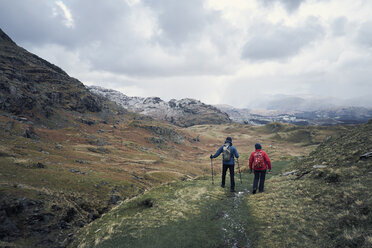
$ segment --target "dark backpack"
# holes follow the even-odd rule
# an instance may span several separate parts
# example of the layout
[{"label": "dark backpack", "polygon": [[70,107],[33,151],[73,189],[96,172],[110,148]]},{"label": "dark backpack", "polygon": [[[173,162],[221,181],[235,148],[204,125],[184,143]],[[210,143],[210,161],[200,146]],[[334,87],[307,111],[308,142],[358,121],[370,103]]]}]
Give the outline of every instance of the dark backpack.
[{"label": "dark backpack", "polygon": [[257,151],[259,152],[255,152],[254,156],[253,167],[255,169],[261,169],[265,166],[265,162],[261,151]]},{"label": "dark backpack", "polygon": [[223,161],[227,161],[226,162],[230,161],[231,157],[231,147],[229,143],[225,143],[223,147],[223,151],[222,153],[223,157]]}]

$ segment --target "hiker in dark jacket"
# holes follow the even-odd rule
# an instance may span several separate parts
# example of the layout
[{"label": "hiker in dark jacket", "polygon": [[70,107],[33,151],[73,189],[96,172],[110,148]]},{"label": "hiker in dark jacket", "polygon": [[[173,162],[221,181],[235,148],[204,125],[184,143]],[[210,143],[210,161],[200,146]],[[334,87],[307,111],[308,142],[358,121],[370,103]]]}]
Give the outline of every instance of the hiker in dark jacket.
[{"label": "hiker in dark jacket", "polygon": [[222,163],[223,161],[222,174],[222,180],[221,187],[225,188],[225,181],[227,169],[229,169],[230,173],[230,192],[235,192],[234,170],[235,161],[234,157],[239,158],[239,155],[236,148],[232,145],[232,139],[231,137],[227,137],[225,142],[217,151],[214,155],[210,155],[211,160],[212,159],[218,157],[221,153],[223,154]]},{"label": "hiker in dark jacket", "polygon": [[249,158],[249,163],[250,173],[252,173],[252,168],[254,171],[253,194],[255,194],[257,190],[258,182],[259,184],[259,192],[263,192],[264,190],[264,184],[266,173],[267,167],[271,172],[271,162],[266,152],[262,150],[262,148],[261,144],[257,143],[256,145],[255,143],[255,151],[251,153],[250,160]]}]

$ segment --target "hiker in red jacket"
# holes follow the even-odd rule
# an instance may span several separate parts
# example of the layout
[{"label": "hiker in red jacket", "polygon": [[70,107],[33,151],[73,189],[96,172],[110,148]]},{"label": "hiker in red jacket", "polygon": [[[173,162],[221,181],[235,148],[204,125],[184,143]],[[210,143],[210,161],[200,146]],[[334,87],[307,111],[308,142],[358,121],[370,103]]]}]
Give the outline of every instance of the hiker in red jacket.
[{"label": "hiker in red jacket", "polygon": [[264,190],[264,184],[266,173],[267,167],[271,172],[271,163],[269,158],[266,152],[262,150],[261,151],[262,147],[261,144],[257,143],[256,145],[255,143],[255,152],[252,152],[252,153],[249,160],[250,173],[252,173],[252,168],[254,171],[253,194],[255,194],[257,190],[258,183],[259,181],[259,192],[263,192]]}]

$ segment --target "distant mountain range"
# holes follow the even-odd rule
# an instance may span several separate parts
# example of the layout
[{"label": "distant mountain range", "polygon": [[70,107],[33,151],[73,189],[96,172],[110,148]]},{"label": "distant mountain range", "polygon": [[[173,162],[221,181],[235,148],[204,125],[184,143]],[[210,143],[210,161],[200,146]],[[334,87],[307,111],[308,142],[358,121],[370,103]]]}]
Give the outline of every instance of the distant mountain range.
[{"label": "distant mountain range", "polygon": [[130,97],[118,91],[107,89],[97,86],[90,86],[88,88],[91,92],[115,102],[130,111],[153,117],[154,119],[167,121],[175,125],[182,127],[186,127],[201,124],[217,124],[230,123],[231,121],[228,115],[212,105],[208,105],[196,100],[187,98],[185,99],[177,100],[173,99],[168,102],[164,101],[158,97],[149,97],[145,98],[139,97]]},{"label": "distant mountain range", "polygon": [[318,96],[308,95],[289,95],[280,94],[276,95],[265,96],[265,101],[254,102],[248,106],[252,109],[263,108],[269,110],[276,110],[289,112],[292,111],[302,112],[304,111],[308,112],[311,111],[326,110],[343,107],[359,107],[372,108],[372,101],[371,97],[367,94],[363,96],[346,99],[342,99],[331,97]]},{"label": "distant mountain range", "polygon": [[256,125],[263,125],[272,122],[278,122],[289,123],[297,125],[326,125],[349,124],[355,124],[364,123],[372,118],[372,108],[356,107],[339,107],[335,106],[326,108],[320,108],[318,109],[314,108],[307,110],[292,109],[292,110],[287,109],[281,110],[276,109],[274,110],[264,110],[240,109],[225,105],[216,105],[220,110],[228,114],[231,120],[235,122]]},{"label": "distant mountain range", "polygon": [[327,99],[306,99],[299,97],[286,96],[274,98],[265,105],[266,109],[241,109],[226,105],[208,105],[193,99],[170,100],[169,102],[164,101],[158,97],[130,97],[118,91],[97,86],[89,86],[88,89],[93,93],[115,102],[130,111],[153,117],[158,120],[164,120],[178,126],[185,127],[201,124],[219,124],[228,123],[231,121],[254,125],[263,125],[272,122],[278,122],[289,123],[297,125],[322,125],[355,124],[364,123],[372,118],[372,108],[358,107],[341,107]]}]

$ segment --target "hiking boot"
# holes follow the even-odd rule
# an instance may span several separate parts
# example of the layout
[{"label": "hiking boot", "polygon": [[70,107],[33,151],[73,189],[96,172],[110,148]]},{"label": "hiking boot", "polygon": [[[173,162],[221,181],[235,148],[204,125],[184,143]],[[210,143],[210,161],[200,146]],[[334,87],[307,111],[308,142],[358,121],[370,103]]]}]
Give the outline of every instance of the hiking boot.
[{"label": "hiking boot", "polygon": [[234,188],[233,188],[229,190],[231,191],[229,192],[236,192]]},{"label": "hiking boot", "polygon": [[221,185],[222,188],[225,188],[225,185]]},{"label": "hiking boot", "polygon": [[256,194],[256,190],[254,190],[253,189],[252,194]]}]

